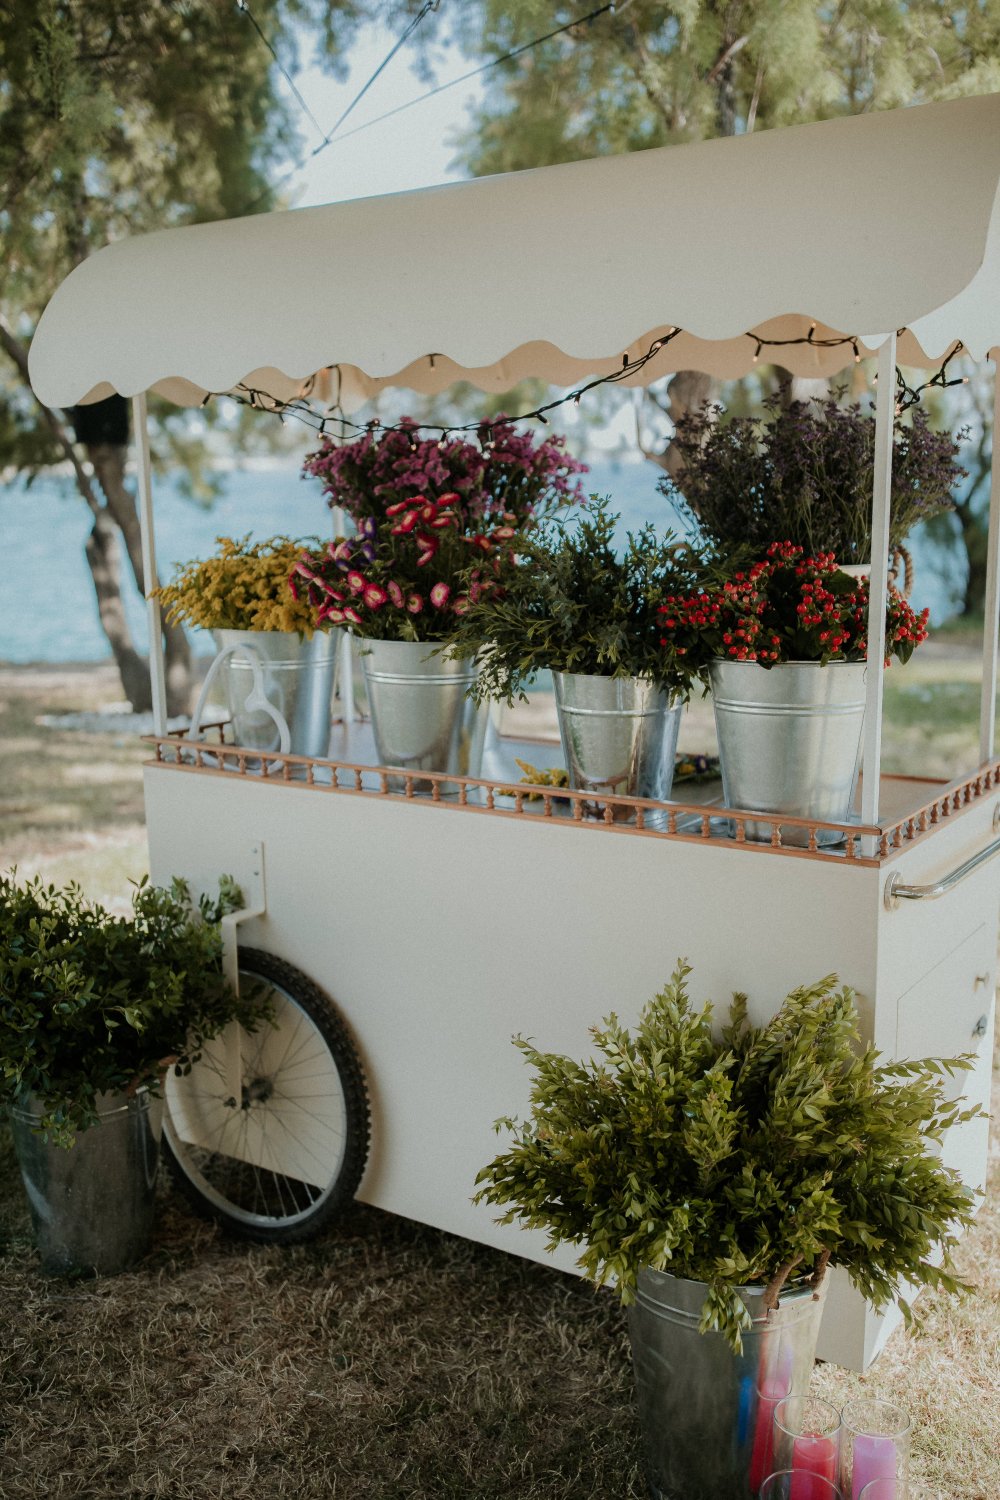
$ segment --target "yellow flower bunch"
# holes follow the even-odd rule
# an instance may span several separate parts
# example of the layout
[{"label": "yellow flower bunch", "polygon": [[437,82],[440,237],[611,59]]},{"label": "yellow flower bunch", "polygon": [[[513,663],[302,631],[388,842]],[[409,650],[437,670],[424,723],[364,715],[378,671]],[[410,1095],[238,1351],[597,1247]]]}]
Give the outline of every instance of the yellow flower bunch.
[{"label": "yellow flower bunch", "polygon": [[[515,763],[525,773],[520,779],[520,783],[540,787],[566,788],[570,785],[568,773],[565,768],[557,767],[542,770],[521,759],[515,757]],[[531,801],[541,800],[542,794],[538,792],[527,793],[526,800]]]},{"label": "yellow flower bunch", "polygon": [[211,558],[179,565],[172,581],[156,592],[170,623],[184,623],[203,628],[296,632],[309,639],[316,626],[315,611],[306,598],[296,599],[289,585],[289,578],[304,548],[320,545],[314,537],[301,542],[282,536],[251,544],[249,535],[239,540],[218,536],[219,553]]}]

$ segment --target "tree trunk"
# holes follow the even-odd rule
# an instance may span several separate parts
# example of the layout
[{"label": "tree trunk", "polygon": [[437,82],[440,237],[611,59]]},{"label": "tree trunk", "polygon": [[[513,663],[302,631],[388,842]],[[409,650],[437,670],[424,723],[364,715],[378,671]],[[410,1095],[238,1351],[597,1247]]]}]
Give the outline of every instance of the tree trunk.
[{"label": "tree trunk", "polygon": [[[38,399],[32,392],[43,422],[73,470],[78,490],[94,517],[94,527],[85,549],[94,584],[100,620],[119,670],[123,689],[134,711],[143,712],[151,708],[151,694],[147,666],[133,644],[124,611],[120,585],[120,559],[113,519],[109,510],[99,500],[90,476],[80,459],[69,431],[57,412]],[[30,392],[26,345],[0,319],[0,346],[13,362]]]},{"label": "tree trunk", "polygon": [[[126,448],[115,444],[88,444],[87,453],[106,500],[108,510],[123,537],[133,576],[140,593],[146,594],[140,530],[134,495],[125,485]],[[171,716],[189,713],[192,688],[192,666],[190,645],[182,626],[163,623],[167,708]],[[153,587],[158,587],[158,579],[153,581]]]},{"label": "tree trunk", "polygon": [[151,693],[147,664],[133,645],[125,616],[120,587],[120,559],[115,527],[106,511],[102,507],[95,516],[93,529],[85,548],[96,592],[101,626],[110,644],[126,696],[134,712],[147,712],[151,707]]},{"label": "tree trunk", "polygon": [[[666,402],[656,400],[656,404],[668,415],[675,428],[680,419],[709,400],[712,392],[712,377],[704,372],[693,370],[680,370],[670,380],[666,388]],[[643,449],[644,456],[662,468],[672,479],[677,480],[681,466],[681,460],[673,438],[661,453]]]},{"label": "tree trunk", "polygon": [[954,512],[960,528],[960,539],[967,558],[968,570],[963,596],[961,614],[975,618],[983,616],[985,609],[987,565],[988,561],[988,532],[983,523],[983,517],[974,510],[972,500],[976,486],[965,497],[954,501]]}]

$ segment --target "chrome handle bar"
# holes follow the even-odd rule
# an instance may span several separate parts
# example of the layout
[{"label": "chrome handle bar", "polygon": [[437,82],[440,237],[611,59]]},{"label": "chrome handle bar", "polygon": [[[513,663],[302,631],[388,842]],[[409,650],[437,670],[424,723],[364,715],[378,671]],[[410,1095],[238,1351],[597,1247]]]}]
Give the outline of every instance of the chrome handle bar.
[{"label": "chrome handle bar", "polygon": [[888,910],[894,909],[900,900],[934,900],[944,895],[963,881],[976,870],[1000,853],[1000,838],[998,838],[934,884],[914,885],[901,884],[898,871],[891,874],[886,883],[884,897],[885,905]]}]

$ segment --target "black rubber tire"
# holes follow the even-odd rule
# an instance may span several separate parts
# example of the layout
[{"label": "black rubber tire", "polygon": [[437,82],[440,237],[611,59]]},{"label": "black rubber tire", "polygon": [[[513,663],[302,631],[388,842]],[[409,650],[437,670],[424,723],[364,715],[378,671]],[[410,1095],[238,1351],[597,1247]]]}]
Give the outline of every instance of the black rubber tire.
[{"label": "black rubber tire", "polygon": [[[270,984],[284,1025],[292,1024],[284,1050],[268,1076],[244,1077],[241,1105],[223,1097],[225,1080],[209,1054],[185,1078],[167,1077],[162,1153],[175,1182],[195,1210],[239,1237],[263,1243],[291,1243],[313,1238],[354,1198],[367,1160],[370,1138],[370,1114],[365,1080],[355,1046],[332,1002],[312,980],[287,962],[260,950],[242,949],[239,956],[241,982]],[[337,1113],[336,1133],[343,1138],[334,1164],[309,1170],[326,1180],[315,1183],[249,1162],[228,1151],[210,1151],[183,1139],[171,1113],[171,1096],[181,1120],[185,1094],[201,1111],[205,1128],[218,1126],[218,1144],[246,1141],[251,1122],[261,1146],[270,1122],[273,1139],[300,1141],[286,1122],[291,1118],[324,1147],[332,1143],[333,1125],[316,1113],[318,1108]],[[329,1092],[325,1104],[306,1107],[281,1090],[280,1078],[291,1083],[295,1067],[315,1067],[317,1071],[304,1077],[325,1079]],[[283,1030],[266,1027],[246,1039],[258,1065],[264,1050]]]}]

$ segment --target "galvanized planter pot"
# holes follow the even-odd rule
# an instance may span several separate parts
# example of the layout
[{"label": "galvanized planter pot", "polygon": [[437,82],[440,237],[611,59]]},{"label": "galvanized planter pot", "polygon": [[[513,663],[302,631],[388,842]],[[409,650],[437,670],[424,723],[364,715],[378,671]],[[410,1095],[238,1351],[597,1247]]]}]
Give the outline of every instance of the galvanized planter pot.
[{"label": "galvanized planter pot", "polygon": [[811,1376],[825,1295],[825,1282],[816,1295],[809,1286],[795,1287],[782,1293],[779,1306],[768,1314],[761,1309],[765,1290],[761,1285],[738,1288],[754,1322],[743,1335],[743,1352],[737,1356],[719,1333],[699,1334],[698,1326],[706,1291],[705,1284],[650,1270],[639,1272],[637,1300],[627,1312],[648,1483],[654,1500],[751,1500],[771,1470],[771,1433],[773,1408],[784,1395],[806,1393]]},{"label": "galvanized planter pot", "polygon": [[133,1094],[102,1094],[97,1096],[99,1123],[77,1134],[72,1148],[57,1146],[43,1139],[34,1129],[45,1110],[34,1096],[21,1097],[11,1108],[12,1133],[20,1171],[28,1198],[42,1269],[51,1274],[115,1274],[134,1264],[148,1249],[152,1230],[155,1188],[160,1149],[163,1103],[144,1088]]},{"label": "galvanized planter pot", "polygon": [[666,800],[671,793],[682,704],[647,679],[553,672],[552,676],[560,736],[571,788],[600,794]]},{"label": "galvanized planter pot", "polygon": [[[338,648],[343,637],[340,630],[318,631],[307,641],[294,632],[221,630],[213,632],[220,652],[243,646],[259,662],[265,699],[287,723],[290,734],[289,753],[322,758],[328,754],[331,722],[331,704]],[[255,676],[250,656],[239,653],[228,657],[221,667],[222,685],[231,716],[235,744],[265,751],[280,750],[280,733],[274,718],[254,702],[253,692]]]},{"label": "galvanized planter pot", "polygon": [[[436,643],[383,640],[365,640],[361,657],[378,763],[412,772],[429,771],[477,776],[481,769],[489,708],[478,709],[468,695],[479,671],[475,658],[457,658],[436,654]],[[400,778],[390,778],[396,790],[402,786]]]},{"label": "galvanized planter pot", "polygon": [[[766,669],[754,663],[718,659],[709,664],[725,801],[729,807],[837,822],[849,821],[855,797],[865,713],[866,662],[787,662]],[[770,842],[773,824],[747,820],[745,838]],[[807,830],[782,829],[782,843],[807,845]]]}]

